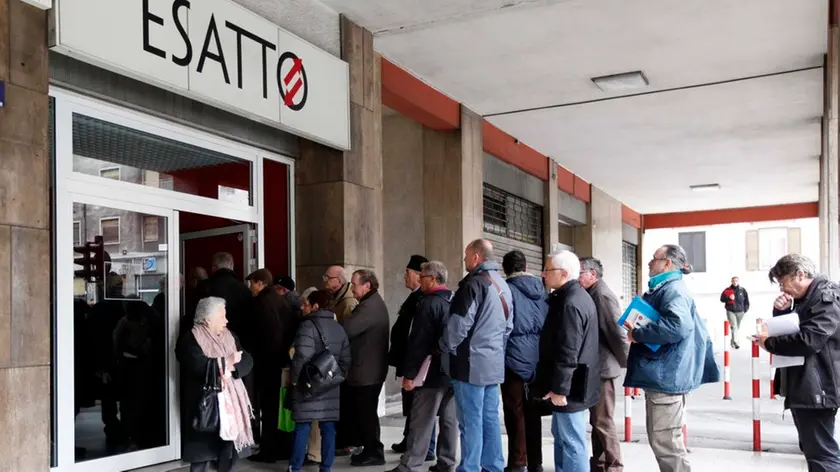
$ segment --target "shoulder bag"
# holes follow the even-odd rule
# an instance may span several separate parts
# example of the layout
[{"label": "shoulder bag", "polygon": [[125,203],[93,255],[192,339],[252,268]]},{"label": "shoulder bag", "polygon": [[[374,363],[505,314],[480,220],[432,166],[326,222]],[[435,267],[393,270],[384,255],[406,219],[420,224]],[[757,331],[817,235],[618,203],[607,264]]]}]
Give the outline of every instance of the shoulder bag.
[{"label": "shoulder bag", "polygon": [[305,399],[327,390],[340,384],[345,380],[345,375],[342,371],[334,355],[331,351],[328,343],[321,331],[318,321],[313,319],[312,322],[323,345],[323,349],[317,354],[304,366],[298,384]]},{"label": "shoulder bag", "polygon": [[209,433],[215,433],[219,431],[220,419],[219,410],[218,395],[221,390],[220,379],[220,374],[217,361],[211,358],[207,363],[205,374],[205,378],[195,415],[192,421],[193,429],[198,432]]}]

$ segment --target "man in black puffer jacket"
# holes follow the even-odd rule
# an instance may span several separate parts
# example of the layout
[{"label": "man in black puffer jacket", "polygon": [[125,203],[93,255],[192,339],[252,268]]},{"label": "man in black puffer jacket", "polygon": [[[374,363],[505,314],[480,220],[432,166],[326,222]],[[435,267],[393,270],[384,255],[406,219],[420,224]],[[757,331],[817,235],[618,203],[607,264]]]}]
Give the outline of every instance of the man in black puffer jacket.
[{"label": "man in black puffer jacket", "polygon": [[791,254],[781,258],[769,272],[770,280],[779,284],[783,293],[774,302],[774,316],[794,312],[798,313],[800,321],[798,333],[784,336],[767,337],[765,332],[758,337],[759,344],[770,353],[785,356],[801,356],[805,358],[804,365],[779,369],[780,381],[776,382],[780,394],[785,397],[785,408],[791,410],[799,436],[800,446],[806,458],[809,472],[840,471],[840,449],[834,437],[835,416],[840,405],[840,317],[840,286],[817,273],[815,264],[807,258],[798,254]]},{"label": "man in black puffer jacket", "polygon": [[405,452],[402,456],[400,463],[392,472],[420,472],[425,459],[437,416],[440,416],[440,437],[438,443],[439,458],[436,467],[438,471],[454,471],[456,464],[455,459],[458,437],[458,426],[453,388],[450,380],[441,370],[441,357],[438,345],[444,331],[444,321],[448,314],[453,294],[445,285],[448,275],[446,267],[439,260],[422,264],[420,283],[424,295],[416,311],[407,341],[403,387],[406,391],[413,392],[411,413]]}]

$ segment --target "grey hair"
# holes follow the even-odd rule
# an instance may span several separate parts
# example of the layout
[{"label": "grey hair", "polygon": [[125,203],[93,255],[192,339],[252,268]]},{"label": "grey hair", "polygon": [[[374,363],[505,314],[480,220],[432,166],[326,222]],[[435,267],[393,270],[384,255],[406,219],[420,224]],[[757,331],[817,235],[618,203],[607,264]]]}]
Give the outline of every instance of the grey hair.
[{"label": "grey hair", "polygon": [[481,258],[485,261],[492,260],[493,256],[493,247],[491,242],[485,239],[477,239],[468,244],[468,249],[473,251],[480,255]]},{"label": "grey hair", "polygon": [[796,253],[786,255],[779,259],[775,265],[770,270],[768,275],[771,282],[778,282],[782,277],[795,275],[800,271],[809,279],[813,279],[817,274],[816,265],[810,258]]},{"label": "grey hair", "polygon": [[213,316],[221,309],[225,308],[226,304],[225,299],[218,297],[214,297],[210,296],[202,299],[198,302],[194,319],[195,324],[201,324]]},{"label": "grey hair", "polygon": [[421,274],[426,275],[433,276],[438,284],[446,284],[448,280],[448,271],[446,267],[443,263],[439,261],[434,260],[429,262],[421,264]]},{"label": "grey hair", "polygon": [[580,268],[580,259],[573,253],[566,250],[552,252],[546,259],[550,260],[555,269],[561,269],[566,271],[569,280],[576,280],[579,278]]},{"label": "grey hair", "polygon": [[223,269],[234,270],[234,260],[232,255],[225,252],[216,253],[213,257],[213,265],[219,269]]},{"label": "grey hair", "polygon": [[669,244],[661,247],[665,248],[665,258],[670,259],[673,265],[680,271],[684,274],[690,274],[693,270],[692,266],[688,263],[687,256],[683,248],[678,245]]},{"label": "grey hair", "polygon": [[600,260],[592,257],[585,257],[580,259],[580,262],[582,270],[592,270],[599,279],[603,278],[603,266]]},{"label": "grey hair", "polygon": [[309,295],[318,290],[316,287],[310,287],[303,291],[301,295],[301,299],[304,300],[308,300]]}]

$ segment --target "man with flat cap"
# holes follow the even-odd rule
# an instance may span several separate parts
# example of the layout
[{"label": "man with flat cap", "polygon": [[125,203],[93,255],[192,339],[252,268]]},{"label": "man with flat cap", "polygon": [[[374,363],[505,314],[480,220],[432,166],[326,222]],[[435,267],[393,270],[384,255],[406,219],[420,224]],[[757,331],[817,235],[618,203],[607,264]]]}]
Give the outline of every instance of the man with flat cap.
[{"label": "man with flat cap", "polygon": [[[429,261],[422,255],[411,255],[405,270],[404,279],[405,287],[411,292],[401,306],[391,332],[390,342],[389,365],[395,367],[397,377],[403,377],[410,331],[416,311],[423,294],[420,289],[421,265]],[[408,428],[412,403],[413,392],[402,390],[403,414],[406,418],[402,441],[392,445],[392,451],[399,453],[404,453],[406,449],[406,438],[408,434]],[[435,446],[435,434],[433,430],[432,438],[427,459],[431,460],[434,456]]]}]

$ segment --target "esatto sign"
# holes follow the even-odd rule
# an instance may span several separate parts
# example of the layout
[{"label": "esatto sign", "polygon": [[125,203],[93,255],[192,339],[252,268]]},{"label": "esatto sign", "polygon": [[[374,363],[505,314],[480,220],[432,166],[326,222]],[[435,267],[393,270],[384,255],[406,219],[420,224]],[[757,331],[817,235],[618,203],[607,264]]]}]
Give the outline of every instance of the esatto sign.
[{"label": "esatto sign", "polygon": [[236,4],[225,0],[57,0],[55,49],[83,60],[280,128],[339,149],[349,149],[349,81],[347,64]]}]

